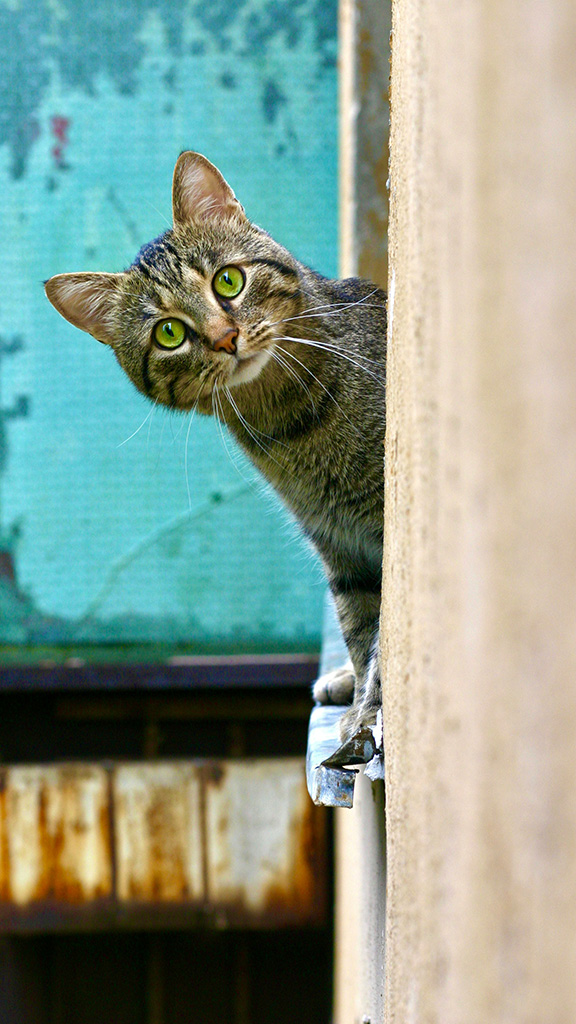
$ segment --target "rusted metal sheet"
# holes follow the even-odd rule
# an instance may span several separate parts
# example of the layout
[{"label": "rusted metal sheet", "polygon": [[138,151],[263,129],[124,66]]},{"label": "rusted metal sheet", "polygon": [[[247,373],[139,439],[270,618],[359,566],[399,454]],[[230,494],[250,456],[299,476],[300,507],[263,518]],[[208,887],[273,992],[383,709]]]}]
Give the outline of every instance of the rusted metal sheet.
[{"label": "rusted metal sheet", "polygon": [[3,768],[0,778],[0,931],[66,927],[147,926],[209,924],[271,925],[316,923],[322,919],[325,902],[325,818],[308,800],[302,759],[155,762],[117,765],[58,765]]},{"label": "rusted metal sheet", "polygon": [[116,829],[115,838],[117,873],[117,895],[120,900],[163,901],[201,900],[203,896],[201,798],[201,783],[198,767],[189,763],[156,763],[120,766],[113,771],[113,788]]},{"label": "rusted metal sheet", "polygon": [[44,767],[10,767],[1,771],[0,831],[0,892],[3,900],[21,906],[41,901],[60,901],[73,904],[96,900],[110,895],[112,890],[112,866],[107,772],[100,766],[68,765]]},{"label": "rusted metal sheet", "polygon": [[256,913],[289,905],[311,910],[316,888],[314,874],[315,860],[313,810],[307,795],[302,761],[298,759],[283,759],[276,761],[241,761],[222,763],[206,773],[207,869],[208,898],[216,904],[239,903]]}]

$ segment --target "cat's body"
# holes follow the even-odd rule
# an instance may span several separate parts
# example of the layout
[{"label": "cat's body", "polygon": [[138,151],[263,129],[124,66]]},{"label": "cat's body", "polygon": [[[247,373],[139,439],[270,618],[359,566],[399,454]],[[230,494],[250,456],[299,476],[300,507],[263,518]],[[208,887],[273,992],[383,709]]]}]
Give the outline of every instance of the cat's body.
[{"label": "cat's body", "polygon": [[[174,228],[142,249],[133,265],[123,274],[69,274],[52,278],[46,286],[49,299],[68,320],[112,346],[119,361],[136,386],[152,400],[180,410],[216,415],[223,421],[293,513],[323,559],[358,682],[346,732],[372,719],[379,700],[379,679],[375,651],[380,601],[383,517],[384,372],[386,326],[385,295],[368,282],[359,280],[329,281],[304,266],[248,219],[219,172],[199,154],[185,153],[176,164],[173,189]],[[314,690],[318,699],[349,700],[355,677],[347,669],[321,680]]]}]

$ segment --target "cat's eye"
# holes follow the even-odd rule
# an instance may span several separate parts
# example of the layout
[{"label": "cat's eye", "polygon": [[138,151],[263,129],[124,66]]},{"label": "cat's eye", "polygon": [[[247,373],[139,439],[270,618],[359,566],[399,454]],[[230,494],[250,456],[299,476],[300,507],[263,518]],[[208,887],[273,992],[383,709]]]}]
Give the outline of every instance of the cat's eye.
[{"label": "cat's eye", "polygon": [[230,265],[223,268],[216,274],[213,280],[213,290],[220,296],[226,298],[234,298],[241,292],[244,286],[245,280],[244,274],[238,267]]},{"label": "cat's eye", "polygon": [[187,333],[185,324],[180,320],[171,318],[160,321],[154,328],[154,337],[157,344],[161,347],[167,349],[174,349],[180,346],[184,341]]}]

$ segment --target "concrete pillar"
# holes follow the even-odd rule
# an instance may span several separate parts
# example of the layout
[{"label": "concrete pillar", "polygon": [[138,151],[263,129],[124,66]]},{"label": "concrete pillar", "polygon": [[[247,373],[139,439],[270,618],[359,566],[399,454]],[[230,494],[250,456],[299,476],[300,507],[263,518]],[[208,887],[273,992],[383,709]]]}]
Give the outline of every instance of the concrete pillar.
[{"label": "concrete pillar", "polygon": [[[388,103],[390,4],[385,0],[340,0],[339,15],[340,119],[340,276],[356,275],[369,278],[385,289],[387,278],[387,245]],[[336,909],[335,916],[335,990],[334,1024],[382,1024],[384,999],[385,865],[384,794],[382,781],[374,783],[360,773],[355,786],[354,808],[335,810]]]},{"label": "concrete pillar", "polygon": [[388,367],[383,638],[388,857],[386,1023],[405,1024],[575,1024],[576,1009],[576,6],[565,0],[397,0],[393,2],[389,363]]}]

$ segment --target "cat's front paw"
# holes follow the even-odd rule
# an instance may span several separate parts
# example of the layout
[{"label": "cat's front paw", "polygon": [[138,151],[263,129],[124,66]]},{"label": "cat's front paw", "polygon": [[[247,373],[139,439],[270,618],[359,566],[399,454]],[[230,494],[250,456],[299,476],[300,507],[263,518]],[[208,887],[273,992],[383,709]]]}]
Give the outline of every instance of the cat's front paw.
[{"label": "cat's front paw", "polygon": [[378,710],[382,707],[382,698],[378,657],[377,651],[375,651],[371,661],[364,686],[361,692],[356,692],[353,704],[340,720],[340,733],[344,743],[362,729],[372,727],[376,722]]},{"label": "cat's front paw", "polygon": [[351,663],[347,664],[323,675],[313,684],[312,693],[315,701],[322,704],[335,704],[340,705],[350,703],[353,698],[356,678]]}]

